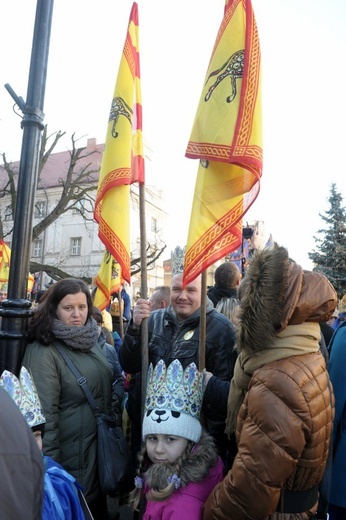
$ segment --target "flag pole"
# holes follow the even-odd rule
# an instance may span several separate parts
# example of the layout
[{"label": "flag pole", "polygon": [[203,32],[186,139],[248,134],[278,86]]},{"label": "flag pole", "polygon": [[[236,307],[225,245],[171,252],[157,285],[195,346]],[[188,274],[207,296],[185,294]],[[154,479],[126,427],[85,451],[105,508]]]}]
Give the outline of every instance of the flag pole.
[{"label": "flag pole", "polygon": [[199,345],[199,371],[202,371],[205,367],[205,355],[206,333],[206,313],[207,291],[207,270],[203,270],[201,277],[201,297],[200,318],[200,322]]},{"label": "flag pole", "polygon": [[[141,298],[148,298],[147,277],[147,262],[146,249],[145,202],[145,184],[139,184],[139,206],[140,228],[140,247],[141,269]],[[141,328],[141,365],[142,367],[141,372],[142,376],[141,385],[141,417],[143,420],[144,412],[145,398],[147,381],[148,365],[148,319],[146,318],[142,321]]]},{"label": "flag pole", "polygon": [[119,306],[119,329],[121,338],[123,341],[124,335],[123,314],[122,309],[122,304],[121,287],[119,291],[119,292],[115,293],[117,294],[115,295],[118,300]]}]

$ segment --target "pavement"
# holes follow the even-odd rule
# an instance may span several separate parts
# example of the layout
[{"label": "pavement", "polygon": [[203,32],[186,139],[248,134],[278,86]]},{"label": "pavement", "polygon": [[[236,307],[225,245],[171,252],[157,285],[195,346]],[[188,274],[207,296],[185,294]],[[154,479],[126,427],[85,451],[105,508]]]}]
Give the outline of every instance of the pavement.
[{"label": "pavement", "polygon": [[107,502],[109,514],[109,520],[133,520],[133,513],[132,509],[128,506],[123,504],[119,506],[119,497],[108,497]]}]

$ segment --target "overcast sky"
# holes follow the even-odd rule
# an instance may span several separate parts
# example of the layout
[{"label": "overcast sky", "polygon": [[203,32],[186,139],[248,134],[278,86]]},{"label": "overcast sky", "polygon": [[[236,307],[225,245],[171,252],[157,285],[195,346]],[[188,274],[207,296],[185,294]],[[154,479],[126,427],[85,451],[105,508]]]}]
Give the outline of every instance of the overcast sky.
[{"label": "overcast sky", "polygon": [[[346,93],[345,50],[346,1],[339,0],[252,0],[258,26],[262,52],[263,94],[264,167],[260,194],[244,221],[261,220],[265,222],[266,233],[288,248],[291,256],[306,268],[312,267],[307,254],[314,246],[313,236],[324,224],[319,217],[329,206],[327,201],[332,181],[346,199],[346,169],[342,159],[345,148]],[[158,0],[138,0],[139,16],[144,138],[152,153],[152,161],[146,164],[147,183],[162,187],[167,197],[167,209],[171,217],[166,239],[170,249],[186,243],[193,193],[197,171],[197,162],[184,157],[209,60],[223,14],[224,0],[180,0],[165,6]],[[67,131],[62,149],[70,148],[70,136],[74,131],[83,147],[88,139],[95,137],[99,143],[104,142],[109,111],[132,4],[132,0],[56,0],[54,6],[44,110],[49,131]],[[0,60],[0,152],[5,152],[8,160],[19,160],[22,141],[21,121],[12,110],[13,102],[3,85],[8,82],[19,96],[26,97],[36,5],[36,0],[12,0],[1,5]]]}]

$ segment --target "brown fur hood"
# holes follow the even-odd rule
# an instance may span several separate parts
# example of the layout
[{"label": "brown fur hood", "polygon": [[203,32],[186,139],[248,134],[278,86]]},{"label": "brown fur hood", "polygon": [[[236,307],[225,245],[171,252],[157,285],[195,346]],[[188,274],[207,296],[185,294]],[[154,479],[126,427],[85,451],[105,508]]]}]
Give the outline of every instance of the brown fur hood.
[{"label": "brown fur hood", "polygon": [[[212,437],[207,432],[203,431],[200,441],[192,449],[182,461],[181,468],[178,475],[181,479],[181,485],[184,486],[191,482],[198,482],[203,481],[208,474],[211,468],[217,464],[218,457]],[[167,487],[167,479],[176,473],[176,463],[167,463],[163,464],[152,464],[145,473],[145,484],[151,489],[163,489]]]},{"label": "brown fur hood", "polygon": [[255,251],[251,259],[244,278],[239,288],[240,308],[240,324],[237,341],[238,351],[257,352],[271,345],[276,334],[284,329],[289,325],[297,325],[306,321],[315,322],[326,321],[331,315],[335,308],[337,301],[337,295],[332,285],[324,275],[316,272],[304,271],[301,266],[290,259],[287,250],[275,243],[273,247]]}]

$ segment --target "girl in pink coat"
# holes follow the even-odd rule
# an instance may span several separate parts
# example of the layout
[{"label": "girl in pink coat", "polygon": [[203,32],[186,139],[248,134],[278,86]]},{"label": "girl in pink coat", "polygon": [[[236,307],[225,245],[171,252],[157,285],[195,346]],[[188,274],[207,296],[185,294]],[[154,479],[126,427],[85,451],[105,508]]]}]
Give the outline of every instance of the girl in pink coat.
[{"label": "girl in pink coat", "polygon": [[205,372],[199,373],[195,364],[190,364],[184,371],[179,360],[174,360],[167,368],[161,359],[154,369],[152,364],[149,369],[142,433],[145,446],[140,455],[140,463],[138,475],[135,479],[135,488],[129,499],[134,509],[139,511],[139,518],[146,520],[198,520],[202,518],[201,514],[204,503],[209,494],[223,478],[223,464],[216,451],[213,440],[202,428],[199,419],[205,383]]}]

